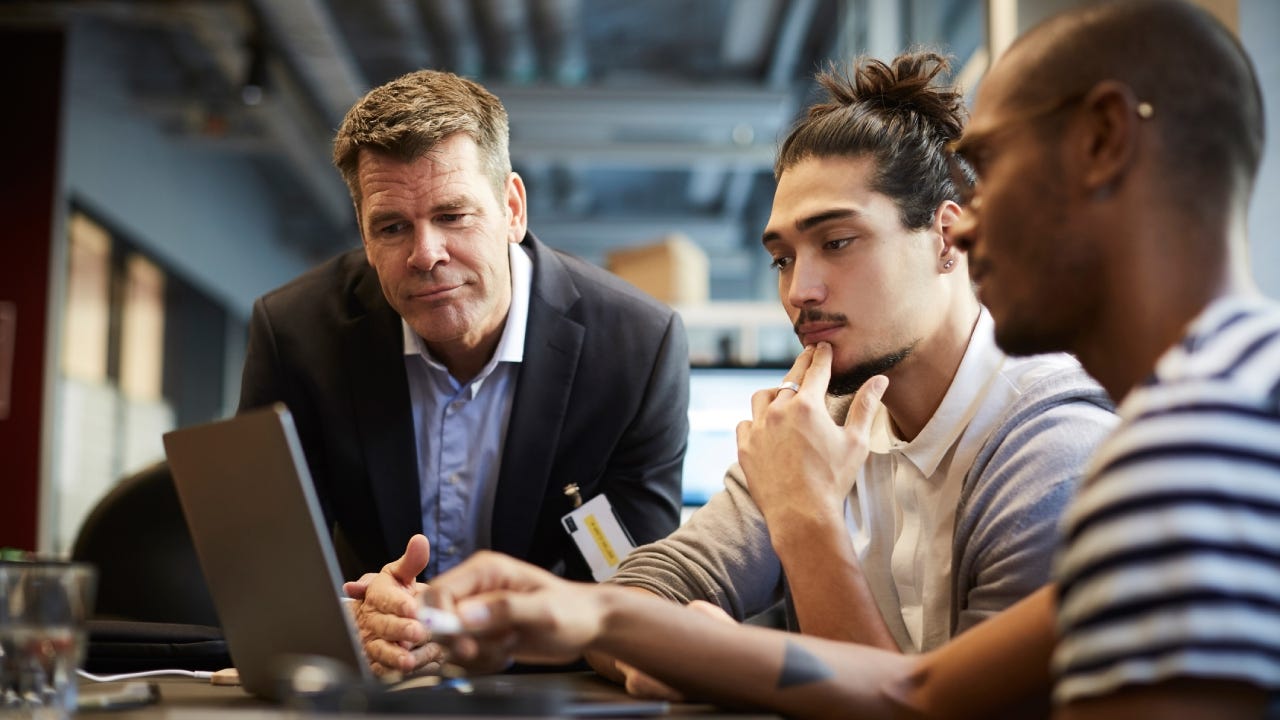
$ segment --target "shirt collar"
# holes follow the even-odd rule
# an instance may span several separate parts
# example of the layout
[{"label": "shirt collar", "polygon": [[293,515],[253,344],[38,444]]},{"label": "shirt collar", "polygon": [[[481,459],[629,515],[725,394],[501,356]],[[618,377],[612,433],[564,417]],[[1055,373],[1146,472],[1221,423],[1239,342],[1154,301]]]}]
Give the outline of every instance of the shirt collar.
[{"label": "shirt collar", "polygon": [[[471,383],[474,393],[499,362],[521,363],[523,359],[533,272],[532,261],[519,244],[508,244],[511,273],[512,291],[511,302],[503,332],[493,356]],[[443,365],[433,357],[421,337],[401,318],[404,355],[421,355],[431,368],[447,372]]]},{"label": "shirt collar", "polygon": [[895,451],[902,453],[926,478],[932,476],[982,404],[991,382],[996,378],[1007,356],[995,346],[993,321],[985,308],[981,308],[980,313],[960,364],[942,401],[922,430],[909,442],[897,438],[893,432],[887,411],[882,405],[873,421],[870,446],[872,452],[884,454]]}]

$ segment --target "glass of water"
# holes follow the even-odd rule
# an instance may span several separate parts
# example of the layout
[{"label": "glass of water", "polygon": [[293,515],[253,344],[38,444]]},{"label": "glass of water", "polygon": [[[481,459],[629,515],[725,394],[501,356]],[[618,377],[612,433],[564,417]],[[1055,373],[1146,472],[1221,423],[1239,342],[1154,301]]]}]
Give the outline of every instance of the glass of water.
[{"label": "glass of water", "polygon": [[77,694],[76,670],[83,664],[86,648],[86,621],[92,610],[96,576],[93,566],[83,563],[43,561],[0,561],[0,719],[21,718],[60,720],[75,713]]}]

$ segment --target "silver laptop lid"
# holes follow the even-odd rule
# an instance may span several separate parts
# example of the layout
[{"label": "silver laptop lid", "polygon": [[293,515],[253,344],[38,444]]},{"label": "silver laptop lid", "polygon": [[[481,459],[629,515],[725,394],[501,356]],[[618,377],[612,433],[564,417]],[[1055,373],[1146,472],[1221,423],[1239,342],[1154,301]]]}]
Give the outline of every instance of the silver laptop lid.
[{"label": "silver laptop lid", "polygon": [[366,680],[371,677],[352,621],[340,598],[341,576],[291,415],[282,403],[225,420],[165,433],[164,444],[183,510],[234,662],[246,690],[260,697],[278,699],[280,662],[289,656],[316,655],[331,658]]}]

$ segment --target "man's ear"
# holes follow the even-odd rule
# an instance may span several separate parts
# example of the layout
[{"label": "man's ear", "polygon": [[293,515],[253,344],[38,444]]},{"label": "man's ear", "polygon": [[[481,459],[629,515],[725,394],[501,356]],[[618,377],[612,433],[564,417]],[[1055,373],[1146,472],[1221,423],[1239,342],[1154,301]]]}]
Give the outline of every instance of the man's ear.
[{"label": "man's ear", "polygon": [[505,184],[506,196],[506,208],[508,216],[508,242],[515,244],[521,243],[527,231],[527,202],[525,186],[519,174],[513,171],[509,173]]},{"label": "man's ear", "polygon": [[931,231],[940,238],[939,249],[940,257],[959,250],[955,245],[952,239],[954,227],[959,223],[962,217],[963,210],[958,204],[950,200],[944,200],[935,211],[933,224]]},{"label": "man's ear", "polygon": [[1101,198],[1109,196],[1121,183],[1136,160],[1139,132],[1143,119],[1139,112],[1139,102],[1128,85],[1112,80],[1107,80],[1097,84],[1083,99],[1080,119],[1068,127],[1067,132],[1079,133],[1073,145],[1080,154],[1082,187],[1090,197]]}]

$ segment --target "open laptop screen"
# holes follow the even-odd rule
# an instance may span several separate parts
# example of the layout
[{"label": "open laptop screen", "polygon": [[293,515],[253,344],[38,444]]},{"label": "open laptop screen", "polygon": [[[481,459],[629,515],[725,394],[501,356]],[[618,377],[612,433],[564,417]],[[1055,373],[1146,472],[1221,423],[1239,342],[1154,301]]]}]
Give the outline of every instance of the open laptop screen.
[{"label": "open laptop screen", "polygon": [[687,506],[701,506],[716,492],[722,489],[725,470],[737,459],[736,428],[738,423],[751,417],[751,395],[758,390],[776,386],[786,374],[786,367],[720,367],[694,366],[690,368],[689,439],[683,470],[683,503]]}]

